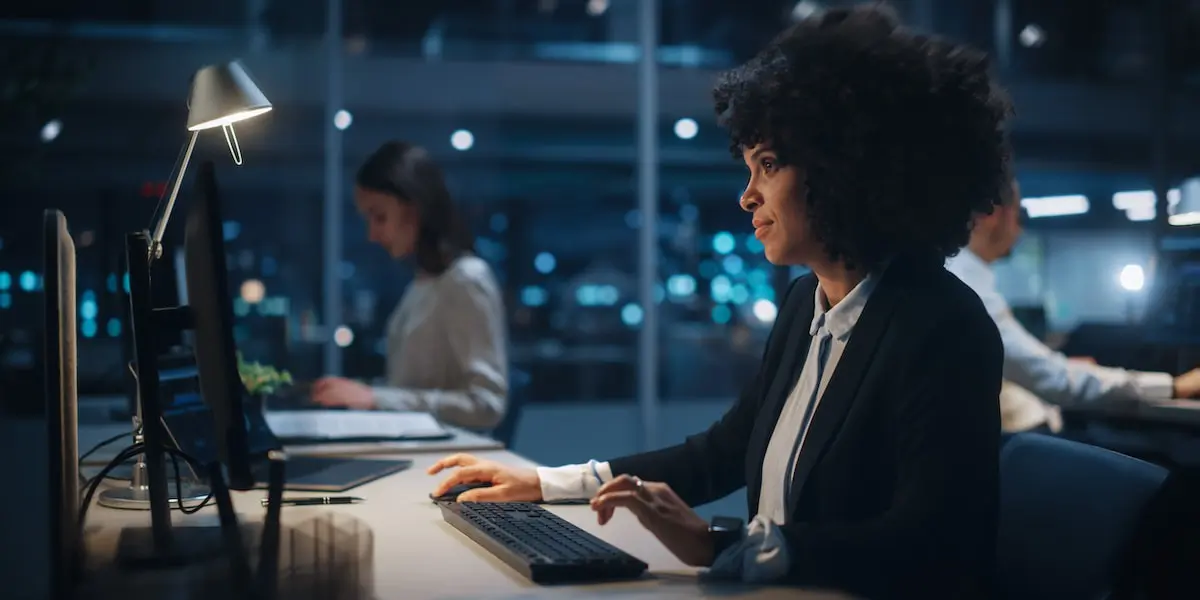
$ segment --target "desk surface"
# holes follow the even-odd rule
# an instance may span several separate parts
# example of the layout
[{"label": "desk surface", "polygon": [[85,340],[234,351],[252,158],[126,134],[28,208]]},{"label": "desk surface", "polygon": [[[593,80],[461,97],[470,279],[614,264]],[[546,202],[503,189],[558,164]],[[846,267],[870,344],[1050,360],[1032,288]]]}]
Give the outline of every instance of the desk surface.
[{"label": "desk surface", "polygon": [[[503,444],[493,439],[450,426],[442,425],[454,435],[447,440],[312,444],[285,447],[289,454],[299,456],[339,456],[429,453],[472,452],[502,449]],[[128,423],[107,423],[103,424],[81,424],[78,429],[78,447],[81,455],[102,441],[122,433],[131,433],[132,425]],[[89,456],[85,464],[95,466],[107,464],[121,450],[131,444],[130,440],[112,443]]]},{"label": "desk surface", "polygon": [[[636,581],[565,587],[543,587],[532,583],[443,521],[440,510],[427,498],[439,478],[425,475],[425,469],[441,456],[427,453],[414,456],[414,468],[355,489],[352,493],[368,500],[361,505],[326,507],[284,507],[285,520],[320,511],[333,511],[353,517],[373,527],[375,597],[381,600],[399,599],[574,598],[697,598],[710,597],[759,599],[836,599],[844,595],[775,587],[753,587],[737,585],[700,585],[695,571],[679,562],[626,511],[620,511],[608,525],[600,527],[588,506],[554,506],[548,508],[571,522],[649,563],[651,573]],[[88,514],[88,552],[93,565],[111,562],[122,526],[146,526],[149,521],[148,513],[108,509],[95,505]],[[259,505],[263,492],[246,492],[234,494],[234,504],[243,522],[261,520],[264,509]],[[176,524],[212,524],[215,519],[215,508],[210,507],[190,517],[173,510]],[[508,452],[491,450],[478,456],[516,465],[533,466],[528,461]]]}]

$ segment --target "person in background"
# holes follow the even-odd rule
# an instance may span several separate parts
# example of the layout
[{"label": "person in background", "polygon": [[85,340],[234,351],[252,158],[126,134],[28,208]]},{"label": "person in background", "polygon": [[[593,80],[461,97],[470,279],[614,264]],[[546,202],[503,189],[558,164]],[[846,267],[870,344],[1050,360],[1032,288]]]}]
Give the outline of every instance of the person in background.
[{"label": "person in background", "polygon": [[1164,373],[1139,372],[1097,365],[1090,360],[1070,358],[1053,350],[1026,330],[1014,316],[1007,302],[998,290],[992,264],[1010,255],[1022,232],[1019,182],[1012,180],[1003,204],[990,213],[976,218],[969,243],[960,253],[947,262],[947,269],[959,277],[977,293],[1000,331],[1004,346],[1004,384],[1001,396],[1002,423],[1006,431],[1029,431],[1056,432],[1062,427],[1058,407],[1081,403],[1108,401],[1162,400],[1200,397],[1200,370],[1193,370],[1177,377]]},{"label": "person in background", "polygon": [[417,273],[387,323],[386,385],[374,387],[340,377],[324,377],[313,384],[312,399],[319,405],[364,410],[376,409],[428,411],[444,422],[478,431],[494,428],[505,414],[508,385],[505,315],[501,291],[488,264],[473,253],[473,240],[448,190],[440,169],[424,148],[392,140],[375,151],[357,171],[353,201],[366,222],[368,239],[388,252],[393,259],[411,261]]},{"label": "person in background", "polygon": [[[677,446],[613,459],[551,468],[521,469],[463,454],[444,458],[428,470],[432,474],[454,468],[433,493],[440,495],[456,484],[479,481],[491,484],[459,495],[459,501],[546,501],[588,498],[601,526],[626,509],[684,563],[708,568],[707,577],[830,588],[868,598],[983,598],[992,596],[998,519],[1000,423],[998,405],[1003,350],[998,332],[976,294],[944,268],[944,260],[968,242],[972,217],[998,203],[1007,179],[1009,150],[1004,130],[1012,106],[991,76],[986,55],[964,46],[908,31],[881,5],[833,9],[795,24],[747,64],[725,75],[715,88],[715,108],[750,176],[740,203],[773,265],[807,265],[813,273],[795,280],[784,295],[757,374],[721,420]],[[743,488],[747,488],[749,524],[707,523],[692,509]]]}]

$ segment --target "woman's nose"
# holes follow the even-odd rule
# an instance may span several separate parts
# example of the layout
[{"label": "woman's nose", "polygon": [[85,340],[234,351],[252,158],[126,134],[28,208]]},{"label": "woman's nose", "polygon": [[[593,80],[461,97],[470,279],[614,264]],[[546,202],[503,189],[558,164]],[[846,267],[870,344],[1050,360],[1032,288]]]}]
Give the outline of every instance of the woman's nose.
[{"label": "woman's nose", "polygon": [[740,198],[739,205],[744,212],[752,212],[761,205],[761,197],[752,187],[747,187]]}]

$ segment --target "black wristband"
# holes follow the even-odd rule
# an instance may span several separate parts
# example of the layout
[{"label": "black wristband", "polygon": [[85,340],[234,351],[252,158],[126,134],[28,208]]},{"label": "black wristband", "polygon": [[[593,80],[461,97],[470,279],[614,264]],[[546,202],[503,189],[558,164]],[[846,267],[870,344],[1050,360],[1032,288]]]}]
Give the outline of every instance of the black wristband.
[{"label": "black wristband", "polygon": [[712,519],[709,530],[714,546],[714,559],[730,547],[738,543],[744,537],[744,523],[741,519],[717,516]]}]

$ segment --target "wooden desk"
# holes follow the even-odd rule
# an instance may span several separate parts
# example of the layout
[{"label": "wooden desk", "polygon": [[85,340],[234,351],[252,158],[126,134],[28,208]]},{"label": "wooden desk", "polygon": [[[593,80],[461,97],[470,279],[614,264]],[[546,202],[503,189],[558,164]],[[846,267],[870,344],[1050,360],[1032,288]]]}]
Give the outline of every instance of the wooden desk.
[{"label": "wooden desk", "polygon": [[[425,453],[411,456],[415,462],[413,468],[355,489],[352,493],[368,500],[360,505],[327,507],[284,507],[285,520],[304,511],[335,511],[355,517],[373,528],[375,597],[381,600],[458,599],[619,598],[623,600],[714,597],[762,600],[781,598],[808,600],[847,598],[843,595],[789,588],[699,584],[695,571],[679,562],[626,511],[619,511],[609,525],[600,527],[588,506],[553,506],[548,508],[584,529],[649,563],[651,572],[637,581],[588,585],[543,587],[532,583],[443,521],[440,510],[427,499],[439,478],[426,475],[424,470],[441,455]],[[88,552],[93,566],[112,562],[120,530],[125,525],[147,526],[148,513],[122,511],[93,506],[88,513]],[[260,505],[263,492],[247,492],[234,494],[234,504],[243,522],[261,520],[264,510]],[[176,523],[206,524],[215,522],[215,508],[210,507],[190,517],[173,510]],[[491,451],[477,455],[514,465],[533,466],[529,461],[506,451]],[[136,583],[136,575],[126,579]]]},{"label": "wooden desk", "polygon": [[[502,449],[503,444],[493,439],[450,426],[443,426],[455,435],[447,440],[358,443],[339,443],[290,446],[285,448],[289,454],[300,456],[339,456],[432,453],[472,452]],[[123,433],[131,434],[128,440],[114,442],[89,456],[84,465],[101,466],[107,464],[120,451],[132,443],[132,423],[106,423],[104,424],[80,425],[78,431],[78,447],[81,455],[108,438]]]}]

